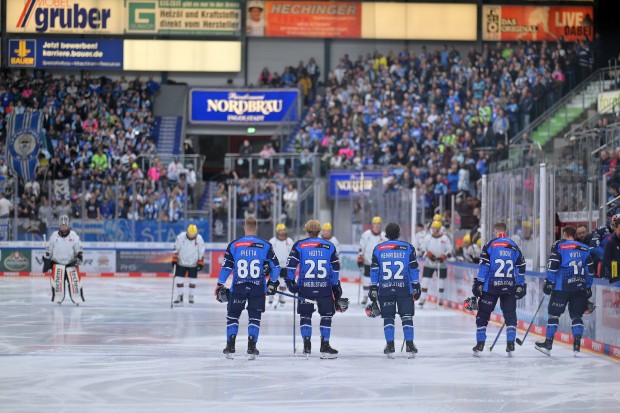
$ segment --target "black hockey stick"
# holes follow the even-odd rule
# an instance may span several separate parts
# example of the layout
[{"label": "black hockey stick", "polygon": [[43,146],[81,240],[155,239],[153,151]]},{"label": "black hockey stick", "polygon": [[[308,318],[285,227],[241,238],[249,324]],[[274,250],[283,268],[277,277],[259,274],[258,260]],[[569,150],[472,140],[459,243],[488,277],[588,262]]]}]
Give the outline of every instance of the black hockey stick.
[{"label": "black hockey stick", "polygon": [[504,322],[499,331],[492,345],[490,346],[489,351],[492,351],[502,332],[506,324],[505,322]]},{"label": "black hockey stick", "polygon": [[535,313],[534,314],[526,332],[522,340],[518,338],[516,339],[516,343],[521,346],[525,340],[532,326],[545,298],[544,294],[541,300]]},{"label": "black hockey stick", "polygon": [[173,275],[172,280],[172,284],[171,301],[171,305],[170,303],[171,309],[173,309],[174,293],[175,280],[176,268],[176,263],[173,267],[173,270],[172,275]]},{"label": "black hockey stick", "polygon": [[276,293],[281,295],[283,296],[290,297],[303,302],[316,303],[316,301],[311,299],[300,297],[299,296],[285,293],[284,292],[276,291]]},{"label": "black hockey stick", "polygon": [[294,354],[296,354],[296,310],[296,306],[297,300],[294,300],[293,303],[293,346]]}]

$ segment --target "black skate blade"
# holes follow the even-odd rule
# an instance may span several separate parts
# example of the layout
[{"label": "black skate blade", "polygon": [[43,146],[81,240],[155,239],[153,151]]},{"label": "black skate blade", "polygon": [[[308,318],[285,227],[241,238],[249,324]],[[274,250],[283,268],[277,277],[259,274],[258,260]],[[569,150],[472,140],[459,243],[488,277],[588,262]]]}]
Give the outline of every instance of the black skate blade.
[{"label": "black skate blade", "polygon": [[321,353],[320,359],[335,359],[339,356],[337,354]]},{"label": "black skate blade", "polygon": [[536,346],[535,347],[536,349],[542,353],[548,356],[550,356],[550,350]]}]

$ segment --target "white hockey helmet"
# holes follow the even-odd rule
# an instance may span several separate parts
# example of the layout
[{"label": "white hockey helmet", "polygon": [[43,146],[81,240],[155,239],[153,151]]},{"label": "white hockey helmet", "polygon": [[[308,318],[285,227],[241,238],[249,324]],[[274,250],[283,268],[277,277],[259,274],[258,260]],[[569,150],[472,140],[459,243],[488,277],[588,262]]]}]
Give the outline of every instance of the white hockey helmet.
[{"label": "white hockey helmet", "polygon": [[60,227],[65,226],[69,227],[69,217],[66,215],[61,215],[59,218],[59,225]]}]

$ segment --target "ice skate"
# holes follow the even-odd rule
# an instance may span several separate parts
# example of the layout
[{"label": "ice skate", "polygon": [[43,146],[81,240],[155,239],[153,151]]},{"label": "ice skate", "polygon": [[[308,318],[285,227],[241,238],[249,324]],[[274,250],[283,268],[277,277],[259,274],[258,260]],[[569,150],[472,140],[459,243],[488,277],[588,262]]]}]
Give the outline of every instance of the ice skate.
[{"label": "ice skate", "polygon": [[226,356],[227,359],[234,359],[235,347],[235,341],[236,337],[235,335],[231,335],[228,340],[225,348],[223,352]]},{"label": "ice skate", "polygon": [[268,304],[271,305],[275,304],[274,303],[274,296],[270,295],[268,300]]},{"label": "ice skate", "polygon": [[535,344],[535,348],[539,351],[548,356],[550,356],[550,351],[552,350],[553,340],[553,339],[546,338],[544,342],[536,342]]},{"label": "ice skate", "polygon": [[574,335],[573,348],[573,350],[576,357],[579,352],[580,352],[581,340],[582,337],[577,335],[575,337]]},{"label": "ice skate", "polygon": [[194,297],[193,295],[189,295],[189,304],[192,304],[193,306],[194,302]]},{"label": "ice skate", "polygon": [[176,299],[174,302],[174,305],[178,306],[182,306],[183,304],[183,294],[180,294]]},{"label": "ice skate", "polygon": [[384,349],[384,353],[388,358],[392,359],[394,358],[395,350],[394,342],[393,340],[391,341],[387,341],[387,343]]},{"label": "ice skate", "polygon": [[508,343],[507,341],[506,351],[508,356],[511,357],[513,356],[513,352],[515,351],[515,345],[514,341],[509,341]]},{"label": "ice skate", "polygon": [[256,342],[253,336],[249,336],[248,339],[248,347],[247,351],[248,355],[248,360],[254,360],[259,354],[259,352],[256,347]]},{"label": "ice skate", "polygon": [[484,341],[478,341],[476,345],[476,346],[473,347],[473,354],[475,357],[479,357],[481,352],[483,352],[485,343]]},{"label": "ice skate", "polygon": [[415,358],[416,355],[418,351],[413,341],[409,340],[407,341],[406,342],[406,351],[409,359],[414,358]]},{"label": "ice skate", "polygon": [[304,345],[303,354],[307,356],[305,357],[308,358],[311,353],[311,337],[304,337],[303,342],[304,340]]},{"label": "ice skate", "polygon": [[361,305],[366,305],[368,301],[368,297],[365,295],[364,295],[361,302]]},{"label": "ice skate", "polygon": [[338,351],[330,347],[329,341],[325,341],[321,338],[320,354],[321,352],[321,359],[333,359],[337,358],[338,352]]},{"label": "ice skate", "polygon": [[418,304],[419,308],[423,308],[424,305],[426,300],[427,299],[423,298],[419,300]]}]

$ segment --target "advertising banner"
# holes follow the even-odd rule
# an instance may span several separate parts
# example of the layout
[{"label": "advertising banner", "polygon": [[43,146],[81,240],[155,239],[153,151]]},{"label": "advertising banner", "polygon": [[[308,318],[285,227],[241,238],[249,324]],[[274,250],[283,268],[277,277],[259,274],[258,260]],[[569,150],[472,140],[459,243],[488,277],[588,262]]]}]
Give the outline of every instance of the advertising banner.
[{"label": "advertising banner", "polygon": [[585,6],[483,6],[483,41],[515,41],[519,40],[544,41],[556,41],[562,37],[567,41],[583,40],[585,35],[592,41],[594,32],[593,25],[593,8]]},{"label": "advertising banner", "polygon": [[240,36],[241,22],[241,9],[239,0],[218,1],[204,0],[125,0],[125,34],[181,35],[220,36]]},{"label": "advertising banner", "polygon": [[383,171],[368,171],[364,172],[354,171],[337,171],[329,173],[329,190],[328,194],[330,198],[348,199],[352,196],[358,196],[362,194],[369,194],[373,187],[374,182],[372,181],[379,179],[383,176]]},{"label": "advertising banner", "polygon": [[123,0],[6,0],[6,25],[5,30],[9,33],[67,34],[93,34],[100,35],[123,34]]},{"label": "advertising banner", "polygon": [[118,272],[172,272],[171,262],[172,256],[172,247],[168,250],[159,250],[153,249],[149,250],[141,249],[137,249],[133,250],[129,249],[116,251],[116,266]]},{"label": "advertising banner", "polygon": [[190,112],[189,120],[193,123],[273,123],[285,121],[294,123],[298,118],[298,102],[299,90],[295,89],[245,90],[191,89],[190,94]]},{"label": "advertising banner", "polygon": [[5,248],[7,249],[2,249],[0,257],[0,272],[26,272],[31,271],[31,257],[32,251],[25,249],[19,249]]},{"label": "advertising banner", "polygon": [[599,93],[597,100],[597,109],[599,113],[620,113],[620,90],[615,91]]},{"label": "advertising banner", "polygon": [[123,70],[123,41],[119,39],[102,40],[80,39],[54,39],[9,39],[8,46],[8,62],[10,67],[56,68],[84,70],[88,69]]},{"label": "advertising banner", "polygon": [[249,1],[248,5],[247,32],[248,36],[297,37],[330,38],[360,38],[362,22],[362,4],[351,2],[296,1],[295,1]]}]

